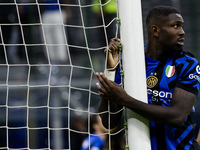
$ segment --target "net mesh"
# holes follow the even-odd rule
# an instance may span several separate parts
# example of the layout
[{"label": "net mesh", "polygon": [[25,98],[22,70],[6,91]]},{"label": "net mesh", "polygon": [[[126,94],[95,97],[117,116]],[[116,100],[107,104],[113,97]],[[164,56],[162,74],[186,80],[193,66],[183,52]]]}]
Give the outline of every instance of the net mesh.
[{"label": "net mesh", "polygon": [[65,0],[61,1],[57,0],[1,0],[0,5],[0,93],[0,149],[63,149],[78,150],[86,137],[92,138],[92,135],[106,138],[106,146],[109,150],[123,147],[122,137],[123,127],[118,128],[113,131],[108,130],[102,133],[94,135],[90,126],[91,122],[90,117],[98,115],[98,105],[100,98],[95,84],[97,81],[94,72],[103,72],[105,67],[105,57],[104,50],[107,46],[110,39],[118,35],[118,28],[115,20],[117,16],[116,2],[112,0],[103,1],[97,0]]}]

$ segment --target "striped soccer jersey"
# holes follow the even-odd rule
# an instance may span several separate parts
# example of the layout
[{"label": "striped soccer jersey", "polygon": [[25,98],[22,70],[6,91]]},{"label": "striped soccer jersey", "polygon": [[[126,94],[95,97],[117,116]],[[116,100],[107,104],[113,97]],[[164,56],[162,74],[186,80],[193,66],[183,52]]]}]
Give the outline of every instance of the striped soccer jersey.
[{"label": "striped soccer jersey", "polygon": [[[176,53],[171,57],[167,59],[161,61],[157,61],[152,59],[148,57],[145,57],[146,65],[146,76],[147,88],[148,102],[149,104],[160,105],[166,107],[170,107],[171,103],[172,95],[175,87],[178,87],[193,93],[197,96],[199,90],[200,74],[200,68],[197,60],[189,55],[182,51],[183,52]],[[152,150],[193,150],[198,149],[196,145],[198,145],[194,139],[194,124],[191,120],[191,113],[195,111],[192,108],[191,112],[183,124],[181,128],[175,128],[163,125],[150,121],[150,126],[151,144]],[[118,68],[115,79],[115,82],[119,84],[121,79],[119,70]]]},{"label": "striped soccer jersey", "polygon": [[81,150],[105,150],[105,140],[98,136],[97,135],[96,133],[92,133],[92,134],[89,138],[89,135],[83,142],[81,148]]},{"label": "striped soccer jersey", "polygon": [[50,11],[59,10],[59,6],[58,3],[62,3],[62,0],[45,0],[45,4],[46,3],[51,5],[44,5],[44,9]]}]

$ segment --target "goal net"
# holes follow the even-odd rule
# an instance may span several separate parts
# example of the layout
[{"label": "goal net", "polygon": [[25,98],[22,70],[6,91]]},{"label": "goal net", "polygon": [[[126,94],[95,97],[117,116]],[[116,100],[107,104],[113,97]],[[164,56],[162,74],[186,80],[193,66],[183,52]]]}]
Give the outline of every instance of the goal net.
[{"label": "goal net", "polygon": [[94,72],[103,72],[105,67],[105,58],[104,49],[106,48],[111,37],[116,37],[118,31],[116,23],[117,13],[116,4],[115,0],[14,0],[1,0],[0,3],[0,106],[0,149],[61,149],[78,150],[85,138],[89,136],[89,141],[93,136],[106,138],[106,147],[110,150],[125,146],[122,141],[124,129],[123,125],[111,132],[110,130],[97,134],[92,133],[91,120],[91,116],[98,116],[98,105],[100,98],[96,86],[97,79]]}]

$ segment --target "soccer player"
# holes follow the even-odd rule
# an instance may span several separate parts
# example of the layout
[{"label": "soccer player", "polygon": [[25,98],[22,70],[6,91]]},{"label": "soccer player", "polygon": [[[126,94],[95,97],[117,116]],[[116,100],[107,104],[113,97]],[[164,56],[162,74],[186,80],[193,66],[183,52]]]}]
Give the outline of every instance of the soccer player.
[{"label": "soccer player", "polygon": [[[114,82],[120,83],[119,76],[119,69],[115,68],[116,70],[115,82],[108,80],[103,73],[95,73],[101,85],[97,83],[97,86],[101,99],[99,106],[99,112],[107,111],[108,100],[110,101],[111,111],[116,112],[124,106],[132,110],[142,116],[150,120],[150,126],[151,146],[152,150],[199,150],[200,147],[194,138],[194,124],[191,119],[191,114],[194,110],[193,107],[199,90],[200,74],[200,67],[198,61],[189,53],[184,52],[182,48],[184,45],[184,37],[185,33],[183,29],[184,21],[179,11],[169,6],[155,6],[148,14],[146,20],[148,35],[148,42],[145,48],[146,76],[148,100],[148,104],[140,101],[129,95],[117,84]],[[108,62],[107,67],[112,68],[119,62],[118,48],[120,39],[114,37],[109,44],[109,48],[111,52],[108,52]],[[111,127],[115,127],[118,123],[122,115],[121,113],[111,116]],[[102,114],[101,116],[104,126],[108,128],[108,114]]]},{"label": "soccer player", "polygon": [[104,134],[107,130],[104,127],[101,122],[101,118],[99,116],[95,115],[94,115],[90,117],[90,129],[91,135],[87,137],[86,138],[83,142],[81,148],[81,150],[105,150],[106,142],[106,135]]}]

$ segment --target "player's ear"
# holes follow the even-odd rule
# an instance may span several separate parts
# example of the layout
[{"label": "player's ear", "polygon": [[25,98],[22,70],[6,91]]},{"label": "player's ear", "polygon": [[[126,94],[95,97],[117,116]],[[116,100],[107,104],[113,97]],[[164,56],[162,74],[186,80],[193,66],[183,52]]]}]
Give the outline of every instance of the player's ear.
[{"label": "player's ear", "polygon": [[158,37],[159,37],[160,28],[156,25],[152,25],[151,31],[152,29],[153,36]]}]

